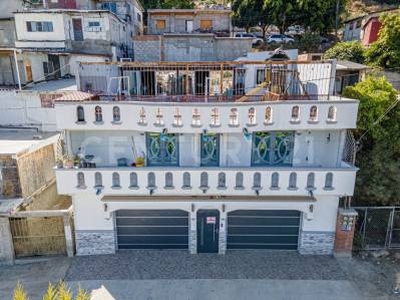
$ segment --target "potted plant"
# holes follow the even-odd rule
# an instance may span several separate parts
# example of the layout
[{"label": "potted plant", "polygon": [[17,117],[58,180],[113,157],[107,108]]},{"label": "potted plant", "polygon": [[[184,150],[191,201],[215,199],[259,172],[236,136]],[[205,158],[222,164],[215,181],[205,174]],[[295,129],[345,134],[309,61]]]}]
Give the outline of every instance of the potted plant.
[{"label": "potted plant", "polygon": [[143,156],[138,156],[135,161],[136,168],[137,167],[144,167],[145,165],[145,157]]},{"label": "potted plant", "polygon": [[59,157],[56,159],[56,167],[59,168],[63,168],[63,159]]},{"label": "potted plant", "polygon": [[68,169],[72,169],[74,165],[74,161],[73,157],[66,155],[65,157],[64,155],[63,164],[64,168]]}]

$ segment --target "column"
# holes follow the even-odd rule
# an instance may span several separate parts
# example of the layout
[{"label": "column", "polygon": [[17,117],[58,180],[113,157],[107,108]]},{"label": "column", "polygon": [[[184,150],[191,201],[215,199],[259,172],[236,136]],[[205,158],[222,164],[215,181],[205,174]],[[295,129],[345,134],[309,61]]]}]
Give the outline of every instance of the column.
[{"label": "column", "polygon": [[227,243],[227,214],[223,209],[220,215],[219,242],[219,249],[218,253],[220,254],[224,254],[226,253]]},{"label": "column", "polygon": [[12,237],[11,233],[10,224],[8,217],[0,217],[0,265],[3,264],[13,264],[15,259],[14,255],[14,251]]},{"label": "column", "polygon": [[337,217],[336,230],[335,240],[334,247],[334,255],[341,257],[351,257],[352,253],[353,242],[355,226],[356,218],[358,214],[354,209],[347,209],[339,208]]},{"label": "column", "polygon": [[197,254],[197,213],[194,208],[194,204],[192,204],[192,209],[190,213],[189,226],[189,248],[190,254]]},{"label": "column", "polygon": [[74,250],[73,235],[72,228],[70,223],[71,219],[69,214],[65,214],[63,217],[64,229],[64,231],[66,243],[67,256],[69,257],[73,257],[74,255]]}]

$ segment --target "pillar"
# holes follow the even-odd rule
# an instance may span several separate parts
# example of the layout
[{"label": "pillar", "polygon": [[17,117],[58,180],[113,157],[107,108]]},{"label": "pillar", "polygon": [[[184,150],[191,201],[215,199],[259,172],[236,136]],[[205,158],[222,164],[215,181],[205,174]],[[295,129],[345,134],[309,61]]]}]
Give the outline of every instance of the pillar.
[{"label": "pillar", "polygon": [[69,214],[65,214],[63,217],[64,229],[64,231],[66,243],[67,256],[69,257],[73,257],[74,255],[74,247],[73,236],[72,227],[70,223],[71,219]]},{"label": "pillar", "polygon": [[9,218],[7,217],[0,217],[0,265],[3,264],[13,264],[15,259],[14,250],[11,232]]},{"label": "pillar", "polygon": [[227,218],[227,214],[223,209],[220,215],[219,242],[219,249],[218,253],[220,254],[224,254],[226,253],[227,243],[227,221],[226,223]]},{"label": "pillar", "polygon": [[347,209],[339,208],[337,218],[335,239],[334,248],[334,255],[338,257],[351,257],[352,253],[353,242],[355,227],[356,218],[358,214],[354,209]]},{"label": "pillar", "polygon": [[189,228],[189,248],[190,254],[197,254],[197,216],[196,218],[197,213],[194,208],[194,206],[192,203],[192,209],[190,213]]}]

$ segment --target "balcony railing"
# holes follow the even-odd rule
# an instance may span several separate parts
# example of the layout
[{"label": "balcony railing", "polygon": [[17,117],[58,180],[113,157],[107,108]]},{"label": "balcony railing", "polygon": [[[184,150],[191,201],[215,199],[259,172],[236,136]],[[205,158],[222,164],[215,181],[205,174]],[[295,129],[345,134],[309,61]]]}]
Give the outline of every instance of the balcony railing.
[{"label": "balcony railing", "polygon": [[342,168],[274,168],[268,169],[262,168],[165,168],[161,170],[157,168],[105,168],[83,169],[56,169],[58,189],[59,194],[70,194],[87,193],[108,195],[157,196],[185,195],[190,196],[203,195],[238,196],[264,196],[268,195],[285,196],[352,195],[354,187],[357,168],[344,164]]}]

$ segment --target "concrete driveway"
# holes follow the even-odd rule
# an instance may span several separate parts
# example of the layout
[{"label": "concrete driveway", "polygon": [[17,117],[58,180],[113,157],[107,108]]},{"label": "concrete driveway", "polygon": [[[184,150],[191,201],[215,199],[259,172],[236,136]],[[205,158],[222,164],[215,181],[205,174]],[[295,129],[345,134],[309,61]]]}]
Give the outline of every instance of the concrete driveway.
[{"label": "concrete driveway", "polygon": [[389,299],[383,295],[364,291],[351,279],[352,275],[343,271],[339,260],[326,256],[301,256],[294,252],[254,251],[232,252],[225,255],[202,254],[192,255],[177,251],[137,251],[133,252],[123,252],[113,255],[67,258],[54,258],[43,261],[12,266],[0,266],[0,299],[11,299],[13,290],[18,279],[25,287],[32,300],[41,299],[49,281],[56,282],[63,278],[75,292],[79,285],[91,292],[92,298],[97,300],[120,299],[223,299],[379,299]]}]

